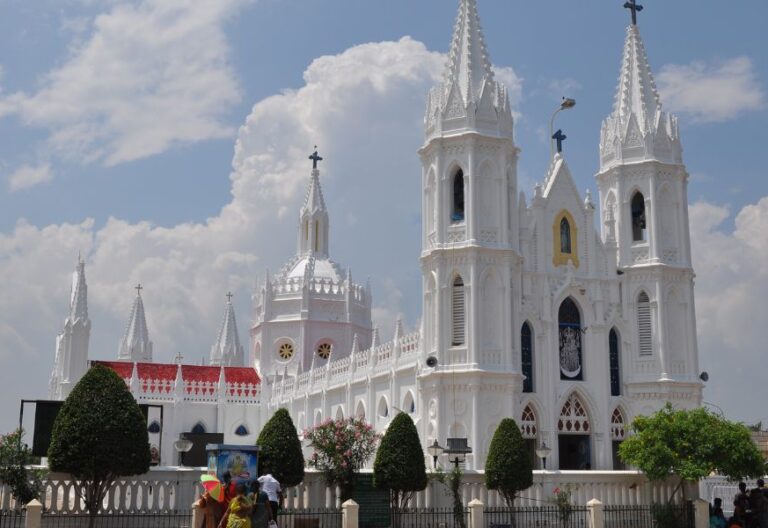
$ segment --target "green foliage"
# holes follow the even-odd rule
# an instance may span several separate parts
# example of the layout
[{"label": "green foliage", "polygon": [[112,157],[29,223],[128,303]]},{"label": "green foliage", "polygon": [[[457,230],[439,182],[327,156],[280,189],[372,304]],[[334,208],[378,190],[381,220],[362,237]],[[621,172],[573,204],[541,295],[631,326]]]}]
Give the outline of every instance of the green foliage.
[{"label": "green foliage", "polygon": [[377,452],[374,467],[374,484],[377,488],[390,490],[391,504],[395,510],[406,508],[415,491],[425,490],[427,480],[423,449],[415,426],[411,417],[404,412],[400,412],[391,422],[382,440]]},{"label": "green foliage", "polygon": [[485,466],[485,482],[488,489],[497,490],[504,498],[508,506],[513,506],[515,495],[533,485],[533,471],[531,457],[516,421],[510,418],[505,418],[499,423],[491,442]]},{"label": "green foliage", "polygon": [[691,410],[675,410],[668,404],[652,416],[639,416],[632,423],[633,435],[623,442],[619,449],[619,455],[624,462],[637,467],[645,473],[650,480],[664,480],[674,475],[681,479],[681,488],[684,481],[695,482],[714,472],[736,480],[763,475],[765,471],[765,463],[751,438],[749,430],[743,425],[729,421],[702,408]]},{"label": "green foliage", "polygon": [[122,379],[112,370],[100,365],[94,365],[83,377],[63,404],[54,424],[48,454],[51,471],[70,473],[77,482],[76,490],[91,515],[96,514],[107,492],[118,477],[142,474],[149,470],[150,453],[145,420],[139,407]]},{"label": "green foliage", "polygon": [[42,487],[41,472],[27,470],[25,466],[31,463],[31,453],[27,445],[23,443],[23,430],[19,429],[6,435],[0,435],[0,481],[8,486],[14,498],[21,504],[26,504],[32,500],[39,498]]},{"label": "green foliage", "polygon": [[662,504],[657,504],[655,503],[651,505],[651,516],[653,517],[656,528],[676,528],[686,525],[686,516],[684,512],[680,507],[670,503]]},{"label": "green foliage", "polygon": [[326,482],[330,486],[340,486],[342,502],[350,498],[354,485],[356,474],[373,454],[380,436],[374,431],[372,426],[361,419],[355,418],[349,418],[333,421],[329,419],[314,428],[305,431],[304,435],[315,451],[308,463],[322,472]]},{"label": "green foliage", "polygon": [[271,473],[281,484],[285,488],[295,486],[302,482],[304,475],[304,460],[300,441],[295,427],[290,415],[286,409],[282,408],[277,410],[263,428],[256,443],[260,448],[259,473],[264,474]]},{"label": "green foliage", "polygon": [[454,526],[458,528],[466,528],[466,522],[464,504],[461,492],[462,480],[461,482],[462,472],[458,466],[454,466],[450,473],[446,473],[438,466],[430,478],[446,486],[446,494],[451,497],[452,503],[452,508],[454,519]]},{"label": "green foliage", "polygon": [[562,489],[558,487],[554,488],[552,498],[548,499],[548,501],[557,507],[559,520],[562,524],[567,525],[572,515],[574,510],[572,502],[572,486],[566,486]]}]

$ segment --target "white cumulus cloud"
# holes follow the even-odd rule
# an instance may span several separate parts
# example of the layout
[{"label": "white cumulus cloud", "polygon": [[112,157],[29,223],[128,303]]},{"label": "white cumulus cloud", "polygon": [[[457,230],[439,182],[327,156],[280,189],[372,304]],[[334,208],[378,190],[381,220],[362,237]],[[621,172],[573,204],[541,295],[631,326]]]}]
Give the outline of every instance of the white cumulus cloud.
[{"label": "white cumulus cloud", "polygon": [[763,108],[765,104],[765,92],[757,76],[752,60],[747,57],[738,57],[723,62],[711,63],[697,61],[687,65],[667,65],[662,68],[657,79],[662,99],[672,111],[687,114],[697,122],[721,122],[733,119],[745,112]]},{"label": "white cumulus cloud", "polygon": [[768,320],[768,265],[768,236],[768,197],[763,197],[756,203],[745,207],[736,214],[733,230],[724,225],[731,216],[727,207],[700,202],[690,206],[690,221],[694,266],[697,276],[695,288],[699,346],[702,368],[709,372],[710,378],[704,398],[722,407],[729,416],[749,422],[754,422],[768,418],[759,405],[745,405],[745,401],[765,383],[765,325]]},{"label": "white cumulus cloud", "polygon": [[139,2],[110,5],[109,10],[94,19],[88,36],[79,35],[64,63],[44,76],[41,88],[33,93],[19,92],[0,98],[0,114],[17,114],[26,125],[49,130],[48,146],[61,156],[79,162],[95,162],[112,165],[157,154],[175,145],[229,136],[234,132],[222,117],[240,98],[239,82],[229,61],[229,48],[222,26],[249,0],[218,0],[214,2],[191,2],[187,0],[143,0]]},{"label": "white cumulus cloud", "polygon": [[10,174],[8,178],[8,186],[11,191],[15,191],[29,188],[49,181],[53,179],[54,174],[49,163],[37,166],[23,165]]}]

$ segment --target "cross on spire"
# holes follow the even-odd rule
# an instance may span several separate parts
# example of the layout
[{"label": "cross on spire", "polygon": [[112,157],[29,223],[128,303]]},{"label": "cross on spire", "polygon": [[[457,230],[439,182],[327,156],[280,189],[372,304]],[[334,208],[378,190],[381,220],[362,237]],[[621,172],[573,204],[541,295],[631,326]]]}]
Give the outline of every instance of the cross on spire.
[{"label": "cross on spire", "polygon": [[141,296],[141,290],[144,289],[142,285],[140,283],[136,284],[138,285],[133,288],[137,290],[137,296]]},{"label": "cross on spire", "polygon": [[228,300],[228,302],[231,302],[231,300],[233,296],[234,295],[230,292],[229,291],[226,295],[226,296]]},{"label": "cross on spire", "polygon": [[556,133],[552,136],[552,139],[556,140],[557,144],[557,152],[560,153],[562,152],[562,145],[563,141],[567,139],[567,136],[563,134],[562,130],[558,129]]},{"label": "cross on spire", "polygon": [[631,10],[632,18],[632,25],[635,26],[637,25],[637,13],[643,10],[645,8],[641,5],[637,4],[636,0],[630,0],[624,3],[624,8]]},{"label": "cross on spire", "polygon": [[181,353],[182,352],[178,352],[174,359],[176,359],[175,360],[177,364],[181,364],[182,361],[184,357]]},{"label": "cross on spire", "polygon": [[315,144],[315,150],[312,155],[309,156],[309,159],[313,161],[313,169],[317,169],[317,166],[318,162],[323,160],[323,158],[319,156],[317,149],[317,147]]}]

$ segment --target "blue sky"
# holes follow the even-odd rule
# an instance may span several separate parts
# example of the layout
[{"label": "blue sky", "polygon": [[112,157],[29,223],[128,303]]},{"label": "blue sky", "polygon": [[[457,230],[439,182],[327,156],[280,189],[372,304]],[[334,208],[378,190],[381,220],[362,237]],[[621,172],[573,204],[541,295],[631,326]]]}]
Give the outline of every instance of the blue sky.
[{"label": "blue sky", "polygon": [[[295,217],[308,175],[306,157],[316,142],[325,158],[322,180],[332,222],[331,251],[336,260],[351,266],[357,280],[372,279],[378,320],[386,337],[398,313],[413,328],[420,314],[418,150],[425,91],[440,76],[458,2],[451,0],[221,0],[213,4],[175,0],[0,0],[0,291],[0,394],[4,401],[43,396],[54,355],[53,342],[65,316],[70,273],[79,250],[86,256],[93,323],[92,357],[113,358],[130,308],[135,281],[144,283],[149,326],[158,360],[170,360],[180,349],[189,359],[204,356],[214,339],[228,288],[235,293],[242,339],[246,341],[253,285],[266,268],[276,269],[293,253]],[[679,113],[688,172],[702,365],[712,376],[705,397],[739,420],[768,421],[763,405],[745,403],[732,387],[762,382],[765,370],[751,368],[765,349],[759,330],[768,320],[764,299],[768,271],[768,187],[763,160],[768,60],[760,37],[768,8],[760,1],[647,2],[640,16],[641,30],[666,109]],[[541,180],[548,161],[547,121],[563,94],[578,99],[577,107],[557,118],[568,137],[564,151],[579,188],[594,191],[600,123],[611,111],[628,13],[616,1],[479,0],[479,7],[489,52],[502,80],[511,84],[518,145],[523,149],[519,169],[522,190]],[[16,405],[0,410],[0,430],[11,429]]]}]

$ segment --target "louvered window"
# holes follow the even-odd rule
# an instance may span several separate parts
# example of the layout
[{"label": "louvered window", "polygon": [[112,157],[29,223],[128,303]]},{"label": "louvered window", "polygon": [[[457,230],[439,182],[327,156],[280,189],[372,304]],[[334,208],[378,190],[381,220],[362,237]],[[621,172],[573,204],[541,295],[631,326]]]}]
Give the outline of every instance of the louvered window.
[{"label": "louvered window", "polygon": [[464,284],[462,279],[459,275],[454,281],[452,295],[452,346],[465,345],[465,297]]},{"label": "louvered window", "polygon": [[651,311],[649,297],[645,292],[641,292],[638,297],[637,306],[637,318],[639,346],[639,356],[649,356],[653,355],[653,341],[652,332]]},{"label": "louvered window", "polygon": [[619,360],[619,343],[618,334],[615,329],[611,329],[609,336],[609,356],[610,378],[610,387],[612,396],[621,396],[621,386]]}]

